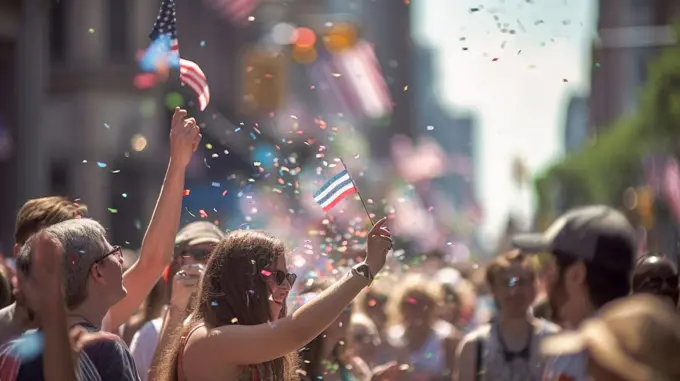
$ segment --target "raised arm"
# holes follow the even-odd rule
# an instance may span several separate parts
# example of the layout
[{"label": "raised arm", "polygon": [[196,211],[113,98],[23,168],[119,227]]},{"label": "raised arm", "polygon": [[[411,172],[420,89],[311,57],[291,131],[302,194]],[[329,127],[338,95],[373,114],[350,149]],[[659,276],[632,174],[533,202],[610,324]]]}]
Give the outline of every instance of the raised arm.
[{"label": "raised arm", "polygon": [[30,270],[30,274],[17,274],[18,278],[27,301],[36,311],[41,318],[44,337],[43,364],[43,372],[45,381],[77,381],[76,369],[68,331],[62,284],[62,264],[63,248],[45,234],[41,234],[36,240],[32,248],[33,263]]},{"label": "raised arm", "polygon": [[174,248],[174,238],[177,232],[180,220],[186,168],[191,159],[192,152],[196,150],[201,138],[200,130],[193,118],[185,119],[188,112],[177,107],[173,116],[170,135],[171,155],[165,177],[155,209],[143,240],[139,258],[123,276],[124,285],[128,292],[126,297],[111,308],[104,319],[103,324],[103,329],[113,332],[129,318],[139,307],[161,275],[166,265],[171,261]]},{"label": "raised arm", "polygon": [[477,348],[477,335],[470,333],[464,337],[458,346],[455,357],[455,366],[452,373],[452,381],[476,381],[477,360],[476,356]]},{"label": "raised arm", "polygon": [[[238,365],[257,364],[269,361],[295,351],[307,344],[332,324],[347,306],[361,290],[370,284],[372,275],[365,277],[358,271],[354,271],[304,305],[291,316],[279,320],[274,323],[251,326],[233,325],[212,329],[205,333],[191,336],[184,351],[184,363],[189,365],[193,362],[205,364],[207,359],[216,364],[225,362]],[[368,235],[366,264],[372,274],[376,274],[384,266],[387,253],[393,244],[389,232],[384,226],[386,219],[381,219],[371,230]]]}]

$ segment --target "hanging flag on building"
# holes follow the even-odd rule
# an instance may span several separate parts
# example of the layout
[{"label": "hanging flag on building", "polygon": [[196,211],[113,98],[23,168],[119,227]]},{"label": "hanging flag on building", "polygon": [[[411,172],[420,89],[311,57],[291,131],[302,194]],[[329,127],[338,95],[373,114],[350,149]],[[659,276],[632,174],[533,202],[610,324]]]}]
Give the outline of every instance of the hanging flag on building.
[{"label": "hanging flag on building", "polygon": [[178,62],[174,65],[179,67],[181,83],[187,86],[196,94],[199,108],[202,112],[206,108],[210,100],[210,92],[206,76],[200,67],[195,63],[189,60],[181,58],[179,52],[176,24],[176,17],[175,0],[163,0],[161,4],[157,18],[149,37],[152,41],[152,45],[159,41],[167,41],[169,45],[169,49],[166,47],[169,62]]},{"label": "hanging flag on building", "polygon": [[680,222],[680,168],[676,159],[672,158],[668,158],[664,172],[663,183],[663,193],[677,222]]},{"label": "hanging flag on building", "polygon": [[209,0],[212,7],[214,9],[234,24],[239,25],[244,25],[249,21],[249,17],[253,14],[259,3],[259,0]]},{"label": "hanging flag on building", "polygon": [[334,108],[331,112],[350,112],[356,114],[361,114],[371,118],[380,118],[390,113],[392,109],[392,100],[378,60],[371,45],[365,41],[361,41],[354,46],[337,53],[329,54],[323,54],[310,68],[310,74],[321,94],[323,100],[328,108]]}]

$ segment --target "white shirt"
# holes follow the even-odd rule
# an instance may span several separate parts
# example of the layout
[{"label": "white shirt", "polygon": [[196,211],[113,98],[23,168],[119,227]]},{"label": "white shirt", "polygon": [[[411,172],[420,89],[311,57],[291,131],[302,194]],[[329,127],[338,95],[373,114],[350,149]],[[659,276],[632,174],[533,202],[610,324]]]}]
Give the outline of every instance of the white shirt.
[{"label": "white shirt", "polygon": [[157,318],[146,323],[134,335],[130,346],[132,355],[135,361],[136,367],[140,377],[141,381],[147,381],[147,376],[159,341],[163,318]]},{"label": "white shirt", "polygon": [[587,381],[587,357],[586,353],[579,353],[575,354],[565,355],[554,357],[546,358],[546,367],[542,381]]}]

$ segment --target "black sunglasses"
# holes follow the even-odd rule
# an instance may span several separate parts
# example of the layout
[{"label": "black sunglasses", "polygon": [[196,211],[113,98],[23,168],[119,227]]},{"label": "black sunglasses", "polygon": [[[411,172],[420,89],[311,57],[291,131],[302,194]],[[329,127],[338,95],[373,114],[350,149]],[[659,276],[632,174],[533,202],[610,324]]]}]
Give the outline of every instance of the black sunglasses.
[{"label": "black sunglasses", "polygon": [[297,275],[293,273],[287,273],[283,271],[279,270],[273,271],[264,270],[260,273],[266,277],[273,277],[277,285],[282,285],[284,281],[288,280],[289,285],[292,287],[297,279]]},{"label": "black sunglasses", "polygon": [[212,248],[189,248],[182,251],[180,256],[189,256],[193,257],[196,261],[201,262],[206,262],[212,252]]}]

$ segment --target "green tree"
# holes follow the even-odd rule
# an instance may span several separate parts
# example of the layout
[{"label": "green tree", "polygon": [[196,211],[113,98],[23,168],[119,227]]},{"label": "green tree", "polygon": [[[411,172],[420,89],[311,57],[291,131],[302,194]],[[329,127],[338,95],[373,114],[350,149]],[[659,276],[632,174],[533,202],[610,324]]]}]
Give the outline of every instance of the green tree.
[{"label": "green tree", "polygon": [[[543,227],[565,209],[578,205],[589,203],[601,203],[617,206],[621,205],[623,192],[627,187],[639,185],[642,181],[642,157],[651,153],[668,153],[680,156],[680,45],[677,43],[662,52],[648,67],[648,79],[641,92],[638,108],[634,114],[620,119],[598,136],[579,152],[566,157],[560,162],[552,166],[535,180],[535,186],[538,199],[537,223]],[[675,26],[676,41],[680,41],[680,23]]]}]

